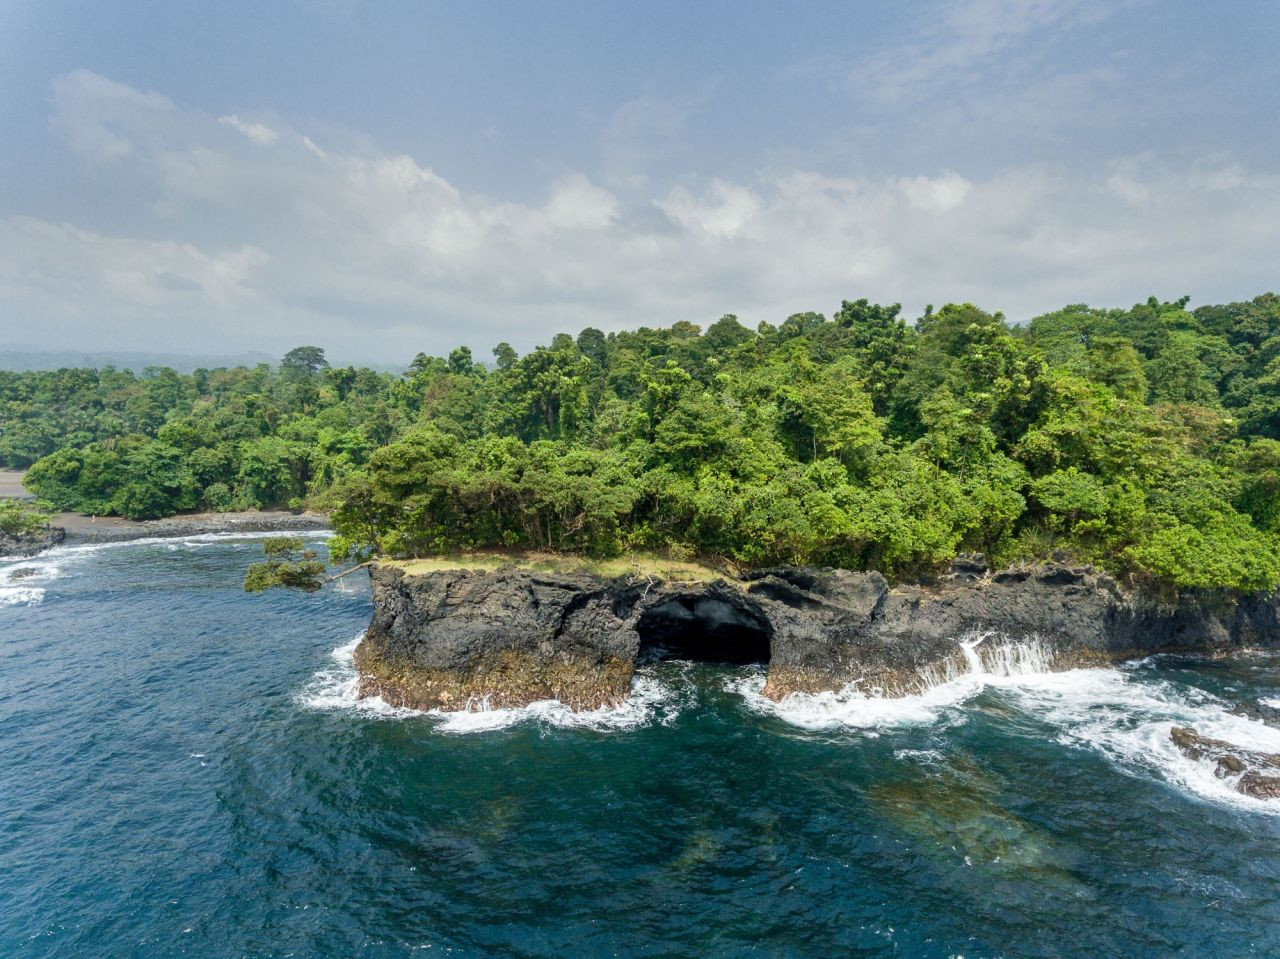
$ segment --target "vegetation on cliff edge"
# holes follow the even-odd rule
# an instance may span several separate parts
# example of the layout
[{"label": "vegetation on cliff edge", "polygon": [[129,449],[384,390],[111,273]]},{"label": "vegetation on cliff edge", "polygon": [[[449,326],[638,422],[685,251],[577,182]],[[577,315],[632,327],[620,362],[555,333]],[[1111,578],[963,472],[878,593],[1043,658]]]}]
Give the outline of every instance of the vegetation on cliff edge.
[{"label": "vegetation on cliff edge", "polygon": [[907,324],[896,307],[846,301],[831,317],[804,312],[750,331],[728,315],[702,329],[689,323],[626,332],[562,334],[524,356],[500,343],[488,367],[462,346],[443,359],[419,354],[402,377],[328,366],[316,348],[295,349],[278,368],[133,373],[85,370],[0,375],[0,464],[31,465],[27,485],[57,507],[143,518],[194,508],[225,509],[292,504],[334,510],[333,554],[414,556],[488,547],[566,551],[606,557],[644,550],[726,557],[739,564],[818,563],[907,575],[938,567],[959,551],[979,550],[998,563],[1064,549],[1117,572],[1184,586],[1260,589],[1280,581],[1280,299],[1270,293],[1245,302],[1187,310],[1187,301],[1148,301],[1127,310],[1070,306],[1017,327],[970,304],[949,305]]}]

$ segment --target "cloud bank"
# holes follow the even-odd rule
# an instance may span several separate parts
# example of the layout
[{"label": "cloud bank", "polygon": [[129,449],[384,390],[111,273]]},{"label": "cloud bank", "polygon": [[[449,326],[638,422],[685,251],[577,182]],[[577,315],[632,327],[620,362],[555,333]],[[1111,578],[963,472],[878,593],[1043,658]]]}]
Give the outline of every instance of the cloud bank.
[{"label": "cloud bank", "polygon": [[[949,300],[967,300],[1021,319],[1072,301],[1125,306],[1151,293],[1207,300],[1248,296],[1276,286],[1275,255],[1280,248],[1280,174],[1248,168],[1230,155],[1129,155],[1084,167],[1045,163],[966,170],[945,162],[882,177],[842,177],[796,167],[763,171],[747,178],[698,178],[616,192],[580,170],[548,177],[541,197],[525,202],[461,190],[430,166],[430,157],[410,157],[267,116],[213,115],[83,70],[55,80],[51,124],[84,173],[107,194],[139,199],[106,227],[48,220],[30,212],[0,221],[0,311],[14,322],[6,339],[33,344],[191,351],[227,348],[283,349],[303,341],[324,344],[335,356],[393,361],[467,342],[483,355],[501,339],[525,349],[559,331],[710,321],[730,311],[752,324],[808,309],[831,311],[843,297],[903,302],[910,312]],[[980,21],[960,51],[944,52],[937,63],[898,75],[887,95],[909,97],[968,58],[986,56],[1010,43],[1008,33],[985,31]],[[1057,5],[1027,4],[1030,24]]]}]

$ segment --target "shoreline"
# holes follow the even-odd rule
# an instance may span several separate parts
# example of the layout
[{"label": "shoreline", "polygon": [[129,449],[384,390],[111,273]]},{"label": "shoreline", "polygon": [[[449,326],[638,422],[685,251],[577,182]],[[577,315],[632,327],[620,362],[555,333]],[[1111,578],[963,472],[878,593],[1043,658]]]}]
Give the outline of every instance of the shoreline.
[{"label": "shoreline", "polygon": [[207,512],[182,514],[155,520],[133,520],[112,516],[91,517],[76,513],[59,513],[50,517],[51,526],[65,530],[64,545],[108,543],[156,537],[179,537],[213,533],[256,533],[294,531],[303,532],[329,529],[329,522],[327,514],[306,512],[296,513],[286,510],[249,511],[221,513]]},{"label": "shoreline", "polygon": [[[35,551],[40,552],[57,545],[92,544],[117,542],[156,537],[179,537],[213,533],[250,533],[327,530],[329,526],[328,514],[277,509],[230,512],[192,512],[151,520],[133,520],[116,516],[91,516],[73,512],[61,512],[51,515],[48,520],[50,528],[65,531],[64,539],[49,542]],[[23,485],[24,469],[0,468],[0,497],[30,500],[36,499]]]}]

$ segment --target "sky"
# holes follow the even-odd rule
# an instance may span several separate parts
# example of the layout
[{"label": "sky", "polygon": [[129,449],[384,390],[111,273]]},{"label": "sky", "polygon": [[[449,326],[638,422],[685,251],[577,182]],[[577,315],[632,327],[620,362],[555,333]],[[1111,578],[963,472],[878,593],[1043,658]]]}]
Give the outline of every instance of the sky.
[{"label": "sky", "polygon": [[481,358],[502,340],[524,351],[560,332],[710,322],[730,312],[750,326],[809,310],[831,314],[845,298],[901,303],[908,318],[947,302],[972,302],[1019,322],[1070,303],[1116,306],[1189,295],[1193,304],[1247,299],[1280,286],[1280,9],[1275,0],[952,0],[896,4],[845,2],[361,2],[357,0],[0,1],[0,348],[227,352],[321,345],[334,360],[390,363],[467,344]]}]

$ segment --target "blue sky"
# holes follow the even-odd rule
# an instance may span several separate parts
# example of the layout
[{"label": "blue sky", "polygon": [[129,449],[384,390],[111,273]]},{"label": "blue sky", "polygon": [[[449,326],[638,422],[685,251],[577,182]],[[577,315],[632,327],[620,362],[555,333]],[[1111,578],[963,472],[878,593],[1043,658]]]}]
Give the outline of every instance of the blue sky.
[{"label": "blue sky", "polygon": [[484,355],[500,339],[525,349],[558,331],[711,321],[729,311],[752,324],[866,295],[917,312],[926,304],[966,299],[1021,320],[1072,301],[1125,306],[1152,293],[1202,302],[1241,298],[1279,287],[1280,239],[1280,3],[969,0],[912,4],[804,3],[625,3],[99,2],[6,0],[0,17],[0,345],[193,351],[324,345],[336,359],[393,361],[466,343]]}]

